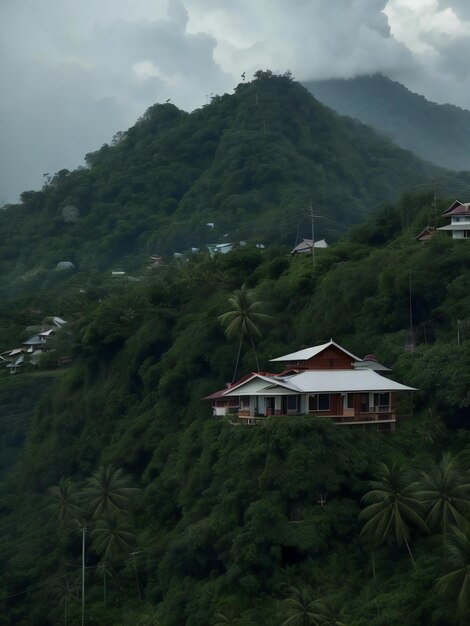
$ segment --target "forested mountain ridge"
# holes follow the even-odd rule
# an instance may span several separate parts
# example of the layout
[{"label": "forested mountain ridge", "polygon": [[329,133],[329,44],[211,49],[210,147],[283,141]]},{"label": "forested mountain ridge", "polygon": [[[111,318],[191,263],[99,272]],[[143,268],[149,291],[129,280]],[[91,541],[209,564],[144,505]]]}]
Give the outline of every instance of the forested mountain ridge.
[{"label": "forested mountain ridge", "polygon": [[[433,194],[408,194],[370,218],[339,243],[318,254],[314,269],[310,257],[291,258],[286,247],[240,248],[226,255],[194,254],[187,263],[170,262],[139,283],[108,282],[106,274],[79,272],[71,277],[62,272],[13,304],[0,302],[0,317],[21,339],[17,310],[24,320],[52,309],[70,322],[60,348],[75,358],[70,369],[51,369],[52,360],[15,378],[0,372],[1,443],[8,452],[0,488],[0,527],[3,532],[1,618],[8,626],[79,624],[82,618],[79,597],[83,527],[85,531],[85,623],[105,626],[159,624],[164,626],[289,625],[308,611],[323,626],[341,623],[351,626],[450,626],[456,619],[467,620],[467,587],[460,601],[459,571],[465,567],[467,532],[431,515],[427,485],[445,469],[460,500],[451,503],[458,525],[468,516],[469,489],[464,475],[469,466],[470,278],[470,245],[438,233],[426,247],[413,240],[434,210]],[[336,426],[320,418],[274,418],[261,427],[243,428],[211,417],[210,405],[200,399],[233,378],[238,342],[227,338],[219,318],[231,306],[229,298],[244,283],[268,316],[255,343],[261,368],[270,366],[269,359],[332,337],[359,356],[371,352],[392,368],[400,380],[419,389],[410,405],[410,397],[402,397],[398,413],[414,416],[402,421],[393,437]],[[400,514],[385,532],[364,533],[365,494],[382,489],[385,504],[389,503],[392,494],[406,496],[407,512],[393,496]],[[9,438],[10,405],[23,387],[40,395],[42,376],[48,377],[36,407]],[[239,374],[257,367],[249,340],[243,342]],[[410,293],[417,348],[414,353],[403,352],[410,322]],[[110,484],[116,507],[103,516],[97,508]],[[437,581],[454,572],[458,573],[449,587]],[[451,203],[450,197],[437,201],[439,213]],[[140,494],[126,491],[139,486]]]},{"label": "forested mountain ridge", "polygon": [[399,190],[427,183],[434,175],[444,179],[440,189],[465,196],[469,181],[440,170],[398,148],[363,125],[339,116],[320,104],[307,91],[288,76],[274,76],[269,72],[259,72],[255,81],[237,86],[234,95],[215,96],[211,103],[188,115],[169,103],[153,105],[132,128],[115,136],[112,143],[86,156],[87,167],[70,172],[64,169],[47,179],[42,190],[22,193],[22,203],[0,211],[0,268],[2,277],[21,278],[31,272],[54,268],[59,261],[69,261],[84,269],[105,269],[118,262],[127,269],[141,269],[150,254],[169,254],[205,244],[245,239],[294,244],[300,222],[306,222],[306,208],[310,202],[321,209],[322,219],[318,226],[318,236],[333,240],[398,194]]},{"label": "forested mountain ridge", "polygon": [[399,83],[379,74],[369,76],[360,76],[350,79],[336,79],[306,82],[305,85],[318,100],[342,115],[347,115],[371,127],[405,149],[410,150],[420,157],[441,166],[458,171],[470,170],[470,158],[468,147],[470,140],[470,111],[448,104],[437,104],[409,90]]}]

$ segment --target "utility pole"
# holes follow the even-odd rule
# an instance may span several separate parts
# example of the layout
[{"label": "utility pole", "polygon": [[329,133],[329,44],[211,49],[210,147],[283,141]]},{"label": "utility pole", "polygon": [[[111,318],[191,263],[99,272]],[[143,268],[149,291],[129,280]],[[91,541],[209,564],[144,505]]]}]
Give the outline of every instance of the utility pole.
[{"label": "utility pole", "polygon": [[314,223],[314,219],[316,218],[320,218],[324,217],[320,215],[315,215],[313,209],[313,204],[311,200],[310,202],[310,206],[308,211],[310,216],[311,221],[311,225],[312,247],[312,271],[314,271],[315,267],[315,240]]},{"label": "utility pole", "polygon": [[81,618],[81,626],[84,626],[85,622],[85,546],[86,524],[84,520],[81,524],[78,520],[75,520],[79,526],[79,528],[82,534],[82,577],[81,610],[82,611]]}]

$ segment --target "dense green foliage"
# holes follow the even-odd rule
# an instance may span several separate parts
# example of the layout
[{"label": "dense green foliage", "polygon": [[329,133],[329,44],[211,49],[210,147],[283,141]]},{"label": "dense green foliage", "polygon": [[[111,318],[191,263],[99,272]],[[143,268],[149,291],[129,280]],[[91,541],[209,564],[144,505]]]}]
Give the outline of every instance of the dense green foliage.
[{"label": "dense green foliage", "polygon": [[468,149],[470,138],[470,111],[448,104],[440,105],[410,91],[402,85],[379,74],[362,76],[351,79],[334,79],[308,82],[304,84],[318,100],[339,113],[356,119],[383,134],[402,147],[412,151],[419,156],[438,165],[459,171],[470,170],[470,157]]},{"label": "dense green foliage", "polygon": [[[2,371],[0,388],[5,405],[42,384],[46,392],[26,414],[18,440],[8,440],[5,420],[2,441],[10,450],[1,483],[2,573],[2,624],[39,625],[80,623],[81,528],[86,524],[86,624],[108,625],[162,624],[166,626],[232,624],[243,626],[307,623],[385,626],[451,625],[456,615],[465,625],[468,597],[463,586],[468,565],[468,490],[469,442],[470,300],[466,283],[470,273],[470,246],[438,235],[425,247],[412,239],[433,211],[431,194],[407,195],[396,205],[384,209],[334,247],[319,252],[313,271],[310,258],[288,257],[285,247],[239,248],[226,255],[194,254],[187,263],[170,262],[139,282],[109,281],[105,274],[83,272],[50,280],[47,272],[36,278],[38,291],[19,300],[23,311],[55,311],[70,321],[68,350],[75,360],[70,369],[29,371],[14,378]],[[336,426],[324,419],[272,417],[265,425],[247,429],[210,416],[209,403],[200,399],[232,378],[240,337],[227,338],[221,323],[242,286],[272,320],[262,327],[256,345],[261,368],[270,367],[270,358],[332,337],[360,356],[369,351],[393,367],[398,378],[421,389],[414,394],[413,419],[402,418],[396,434],[386,437],[377,433]],[[387,532],[387,511],[363,531],[368,505],[388,507],[404,488],[407,495],[397,532]],[[409,332],[410,272],[412,315],[418,349],[412,354],[402,350]],[[451,488],[452,515],[443,527],[442,480]],[[255,369],[255,356],[245,340],[239,370]],[[14,329],[15,304],[3,309],[4,323]],[[398,412],[410,415],[410,397],[404,397]],[[105,501],[116,509],[105,511]]]},{"label": "dense green foliage", "polygon": [[436,174],[445,178],[440,189],[463,197],[470,189],[470,182],[427,164],[351,119],[341,118],[315,100],[309,92],[286,76],[274,76],[262,71],[253,82],[239,85],[233,94],[213,97],[212,102],[188,115],[170,104],[154,104],[131,129],[116,135],[111,143],[86,156],[86,166],[71,172],[62,169],[48,180],[41,191],[24,191],[21,203],[0,211],[0,276],[14,277],[31,287],[59,262],[72,262],[77,270],[112,270],[115,263],[127,270],[143,269],[152,254],[170,254],[211,243],[246,240],[295,245],[296,235],[309,236],[310,229],[306,209],[312,200],[322,217],[317,226],[318,238],[326,237],[331,241],[397,195],[399,190],[426,183]]},{"label": "dense green foliage", "polygon": [[[39,192],[24,192],[21,204],[1,211],[0,352],[20,343],[46,316],[59,315],[69,322],[50,342],[55,349],[14,377],[0,369],[0,527],[2,531],[1,624],[19,626],[81,623],[82,548],[85,543],[85,614],[87,625],[240,626],[307,624],[362,626],[450,625],[455,617],[466,623],[469,604],[465,574],[468,563],[468,421],[470,414],[470,247],[437,234],[425,248],[413,240],[419,230],[436,219],[450,200],[434,203],[430,193],[408,194],[381,209],[403,186],[428,185],[435,174],[457,194],[470,192],[467,175],[455,176],[427,165],[360,125],[330,112],[290,78],[259,71],[256,79],[189,115],[168,104],[153,106],[133,127],[87,158],[87,168],[56,173]],[[270,368],[269,359],[332,337],[359,355],[372,352],[419,392],[401,399],[399,429],[393,436],[341,427],[317,418],[273,418],[257,428],[245,428],[211,416],[210,403],[200,399],[233,378],[233,372]],[[318,234],[334,239],[368,215],[374,214],[333,247],[318,251],[314,267],[310,258],[287,255],[302,225],[310,198],[322,211]],[[145,271],[149,254],[179,251],[223,239],[248,241],[225,256],[198,252]],[[56,262],[72,260],[75,270],[54,271]],[[111,262],[133,273],[112,278]],[[409,334],[416,338],[416,352],[403,352]],[[59,369],[56,356],[65,354],[73,364]],[[260,238],[269,245],[263,250],[253,244]]]}]

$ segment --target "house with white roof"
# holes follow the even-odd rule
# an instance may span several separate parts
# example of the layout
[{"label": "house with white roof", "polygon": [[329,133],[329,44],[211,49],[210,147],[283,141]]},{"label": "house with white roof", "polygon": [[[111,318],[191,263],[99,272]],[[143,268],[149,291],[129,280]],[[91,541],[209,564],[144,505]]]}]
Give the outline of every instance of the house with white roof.
[{"label": "house with white roof", "polygon": [[438,230],[451,232],[453,239],[463,239],[470,238],[470,203],[463,203],[456,201],[443,213],[443,217],[449,221],[446,225],[437,229]]},{"label": "house with white roof", "polygon": [[312,248],[319,249],[324,249],[329,247],[325,239],[317,240],[314,243],[312,239],[304,239],[295,246],[291,252],[292,255],[301,254],[305,254],[312,253]]},{"label": "house with white roof", "polygon": [[413,388],[392,380],[379,373],[391,370],[380,364],[371,354],[362,359],[343,348],[331,339],[329,342],[275,358],[270,362],[283,364],[285,368],[280,374],[254,372],[205,399],[215,401],[214,414],[232,413],[239,423],[254,424],[273,415],[291,416],[296,415],[313,415],[326,417],[338,424],[346,424],[390,432],[394,430],[396,421],[396,396],[398,392],[412,392]]}]

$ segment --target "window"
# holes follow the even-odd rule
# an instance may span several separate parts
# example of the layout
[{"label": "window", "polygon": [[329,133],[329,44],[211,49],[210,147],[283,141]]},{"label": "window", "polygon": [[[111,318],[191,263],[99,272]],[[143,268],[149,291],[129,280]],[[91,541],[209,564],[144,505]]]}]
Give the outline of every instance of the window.
[{"label": "window", "polygon": [[374,394],[374,405],[377,406],[388,406],[389,404],[389,393],[385,392],[386,393],[378,393]]},{"label": "window", "polygon": [[316,394],[309,396],[309,411],[329,411],[330,407],[330,394]]},{"label": "window", "polygon": [[298,409],[298,396],[294,395],[289,395],[291,396],[287,396],[287,410],[290,411],[297,411]]}]

